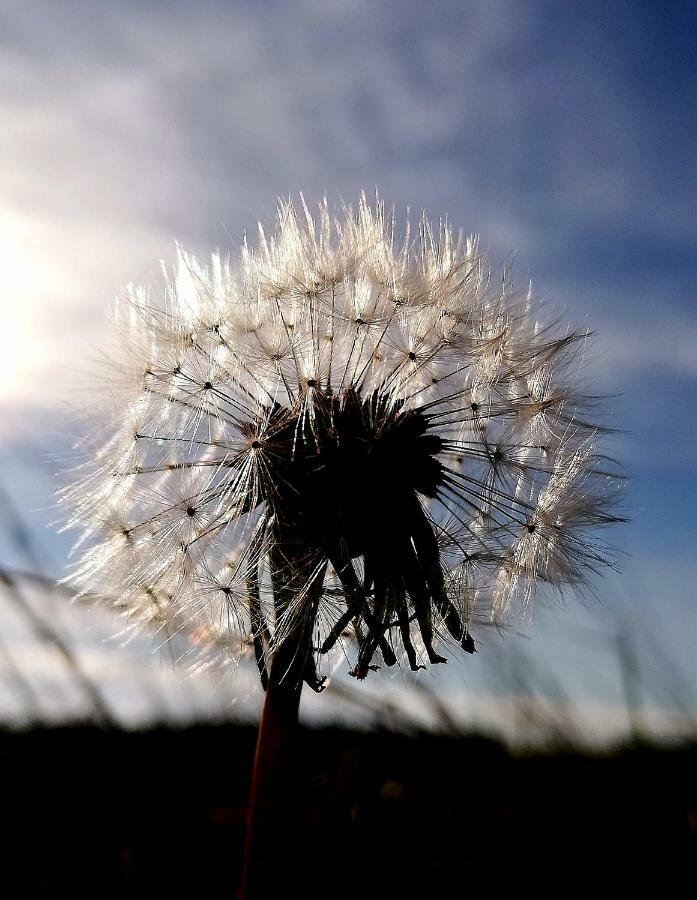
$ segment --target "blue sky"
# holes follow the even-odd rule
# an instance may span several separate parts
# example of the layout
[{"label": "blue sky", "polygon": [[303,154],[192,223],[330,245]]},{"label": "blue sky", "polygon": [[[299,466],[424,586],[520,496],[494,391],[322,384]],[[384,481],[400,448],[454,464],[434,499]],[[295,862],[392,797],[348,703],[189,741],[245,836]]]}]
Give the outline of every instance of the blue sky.
[{"label": "blue sky", "polygon": [[[361,189],[378,190],[387,202],[449,219],[466,230],[479,232],[495,263],[515,256],[521,281],[530,277],[550,309],[597,333],[585,370],[597,391],[614,394],[612,423],[622,430],[609,447],[631,476],[626,503],[633,523],[617,533],[625,574],[597,586],[608,618],[619,603],[659,638],[693,681],[697,678],[692,648],[697,630],[697,527],[697,300],[695,296],[697,201],[697,68],[694,61],[695,5],[630,2],[348,2],[317,0],[293,3],[4,2],[0,4],[0,99],[3,117],[0,163],[0,286],[6,350],[0,362],[0,441],[5,483],[42,541],[55,569],[65,561],[66,542],[38,525],[51,519],[51,472],[71,444],[75,408],[90,387],[88,359],[106,335],[108,303],[127,281],[157,281],[160,258],[172,260],[175,239],[196,252],[239,245],[243,230],[272,215],[276,197],[303,191],[308,199],[355,199]],[[11,539],[0,536],[0,558],[15,561]]]}]

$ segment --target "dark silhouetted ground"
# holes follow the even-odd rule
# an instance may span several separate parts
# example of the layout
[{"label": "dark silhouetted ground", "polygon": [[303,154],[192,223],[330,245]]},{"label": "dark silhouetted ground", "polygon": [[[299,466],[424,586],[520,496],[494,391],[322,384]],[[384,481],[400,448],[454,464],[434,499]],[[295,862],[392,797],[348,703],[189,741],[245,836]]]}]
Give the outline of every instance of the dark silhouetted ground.
[{"label": "dark silhouetted ground", "polygon": [[[512,756],[500,745],[483,739],[411,738],[390,734],[327,730],[302,733],[299,746],[297,831],[288,841],[290,862],[269,861],[287,868],[287,896],[358,898],[496,896],[503,891],[562,895],[583,890],[599,897],[612,889],[626,895],[654,889],[663,896],[693,896],[697,879],[697,750],[632,749],[609,756]],[[118,898],[234,897],[240,867],[245,805],[255,737],[253,729],[227,728],[126,734],[85,728],[0,735],[2,770],[3,877],[9,897]]]}]

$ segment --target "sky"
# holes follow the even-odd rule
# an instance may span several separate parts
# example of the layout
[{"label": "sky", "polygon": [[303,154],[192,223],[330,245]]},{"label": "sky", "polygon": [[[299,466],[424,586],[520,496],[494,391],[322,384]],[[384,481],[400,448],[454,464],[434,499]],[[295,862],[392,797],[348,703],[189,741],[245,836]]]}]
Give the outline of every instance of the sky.
[{"label": "sky", "polygon": [[[388,205],[449,219],[467,232],[478,232],[495,266],[513,258],[522,283],[529,278],[550,310],[596,334],[585,364],[587,382],[606,396],[616,434],[608,448],[629,474],[626,507],[631,523],[614,534],[623,574],[603,578],[587,608],[553,616],[533,645],[563,673],[574,629],[629,628],[648,667],[656,662],[645,641],[655,641],[688,681],[696,685],[697,587],[697,300],[695,296],[697,201],[697,71],[693,56],[697,14],[693,3],[492,1],[466,2],[179,2],[1,0],[0,9],[0,294],[3,349],[0,359],[0,496],[19,509],[35,536],[44,569],[59,573],[66,562],[68,538],[50,529],[56,472],[70,463],[77,412],[94,384],[89,362],[106,340],[110,301],[128,281],[159,283],[160,260],[173,261],[175,240],[202,256],[215,247],[238,250],[244,231],[272,218],[277,197],[304,195],[309,200],[349,201],[377,189]],[[20,565],[16,536],[0,527],[0,563]],[[592,668],[613,667],[611,656],[591,648]],[[608,679],[588,677],[601,699]]]}]

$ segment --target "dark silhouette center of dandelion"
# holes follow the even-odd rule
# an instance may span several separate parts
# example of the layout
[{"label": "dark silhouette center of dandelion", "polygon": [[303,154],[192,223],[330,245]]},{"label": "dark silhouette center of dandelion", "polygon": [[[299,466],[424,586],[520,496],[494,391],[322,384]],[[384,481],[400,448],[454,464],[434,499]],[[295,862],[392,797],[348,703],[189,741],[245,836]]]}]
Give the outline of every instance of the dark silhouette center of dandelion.
[{"label": "dark silhouette center of dandelion", "polygon": [[[419,497],[434,498],[443,485],[443,468],[438,458],[442,448],[442,438],[429,432],[429,419],[418,411],[409,411],[375,392],[366,400],[352,389],[342,396],[324,397],[311,436],[304,435],[299,417],[280,407],[272,417],[265,445],[268,451],[267,467],[274,490],[265,497],[273,513],[276,541],[287,552],[327,559],[333,566],[350,600],[347,612],[340,620],[341,626],[356,614],[364,620],[366,631],[353,675],[364,677],[372,667],[374,653],[380,646],[385,664],[392,665],[397,659],[384,634],[398,624],[411,669],[420,669],[409,632],[411,620],[415,617],[431,664],[446,661],[434,649],[430,603],[435,603],[451,635],[471,653],[474,649],[465,624],[446,595],[435,533],[423,510]],[[361,584],[357,578],[352,560],[363,558],[364,576]],[[321,648],[326,652],[341,632],[337,625]],[[410,615],[408,596],[414,609]]]},{"label": "dark silhouette center of dandelion", "polygon": [[280,522],[287,522],[303,532],[306,540],[325,546],[334,542],[343,542],[352,558],[364,555],[373,540],[383,542],[402,530],[400,516],[416,503],[416,493],[435,497],[441,477],[441,463],[435,458],[441,449],[441,438],[427,433],[427,420],[417,412],[402,412],[399,407],[381,409],[380,399],[374,395],[366,402],[353,392],[343,403],[338,397],[330,401],[325,419],[310,440],[296,441],[297,422],[291,419],[269,442],[270,466],[280,487],[268,498]]}]

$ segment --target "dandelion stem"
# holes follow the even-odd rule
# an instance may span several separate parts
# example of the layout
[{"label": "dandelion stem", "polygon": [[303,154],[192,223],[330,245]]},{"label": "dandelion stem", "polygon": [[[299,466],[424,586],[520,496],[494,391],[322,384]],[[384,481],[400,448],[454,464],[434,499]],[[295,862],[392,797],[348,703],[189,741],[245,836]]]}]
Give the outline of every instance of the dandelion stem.
[{"label": "dandelion stem", "polygon": [[259,900],[277,895],[280,879],[287,879],[288,869],[283,863],[283,858],[289,854],[289,838],[294,832],[291,823],[293,808],[292,787],[296,780],[289,772],[293,764],[295,740],[297,735],[299,706],[303,680],[292,676],[297,664],[298,652],[294,641],[288,640],[275,652],[270,668],[268,685],[257,740],[248,808],[242,878],[237,900]]}]

